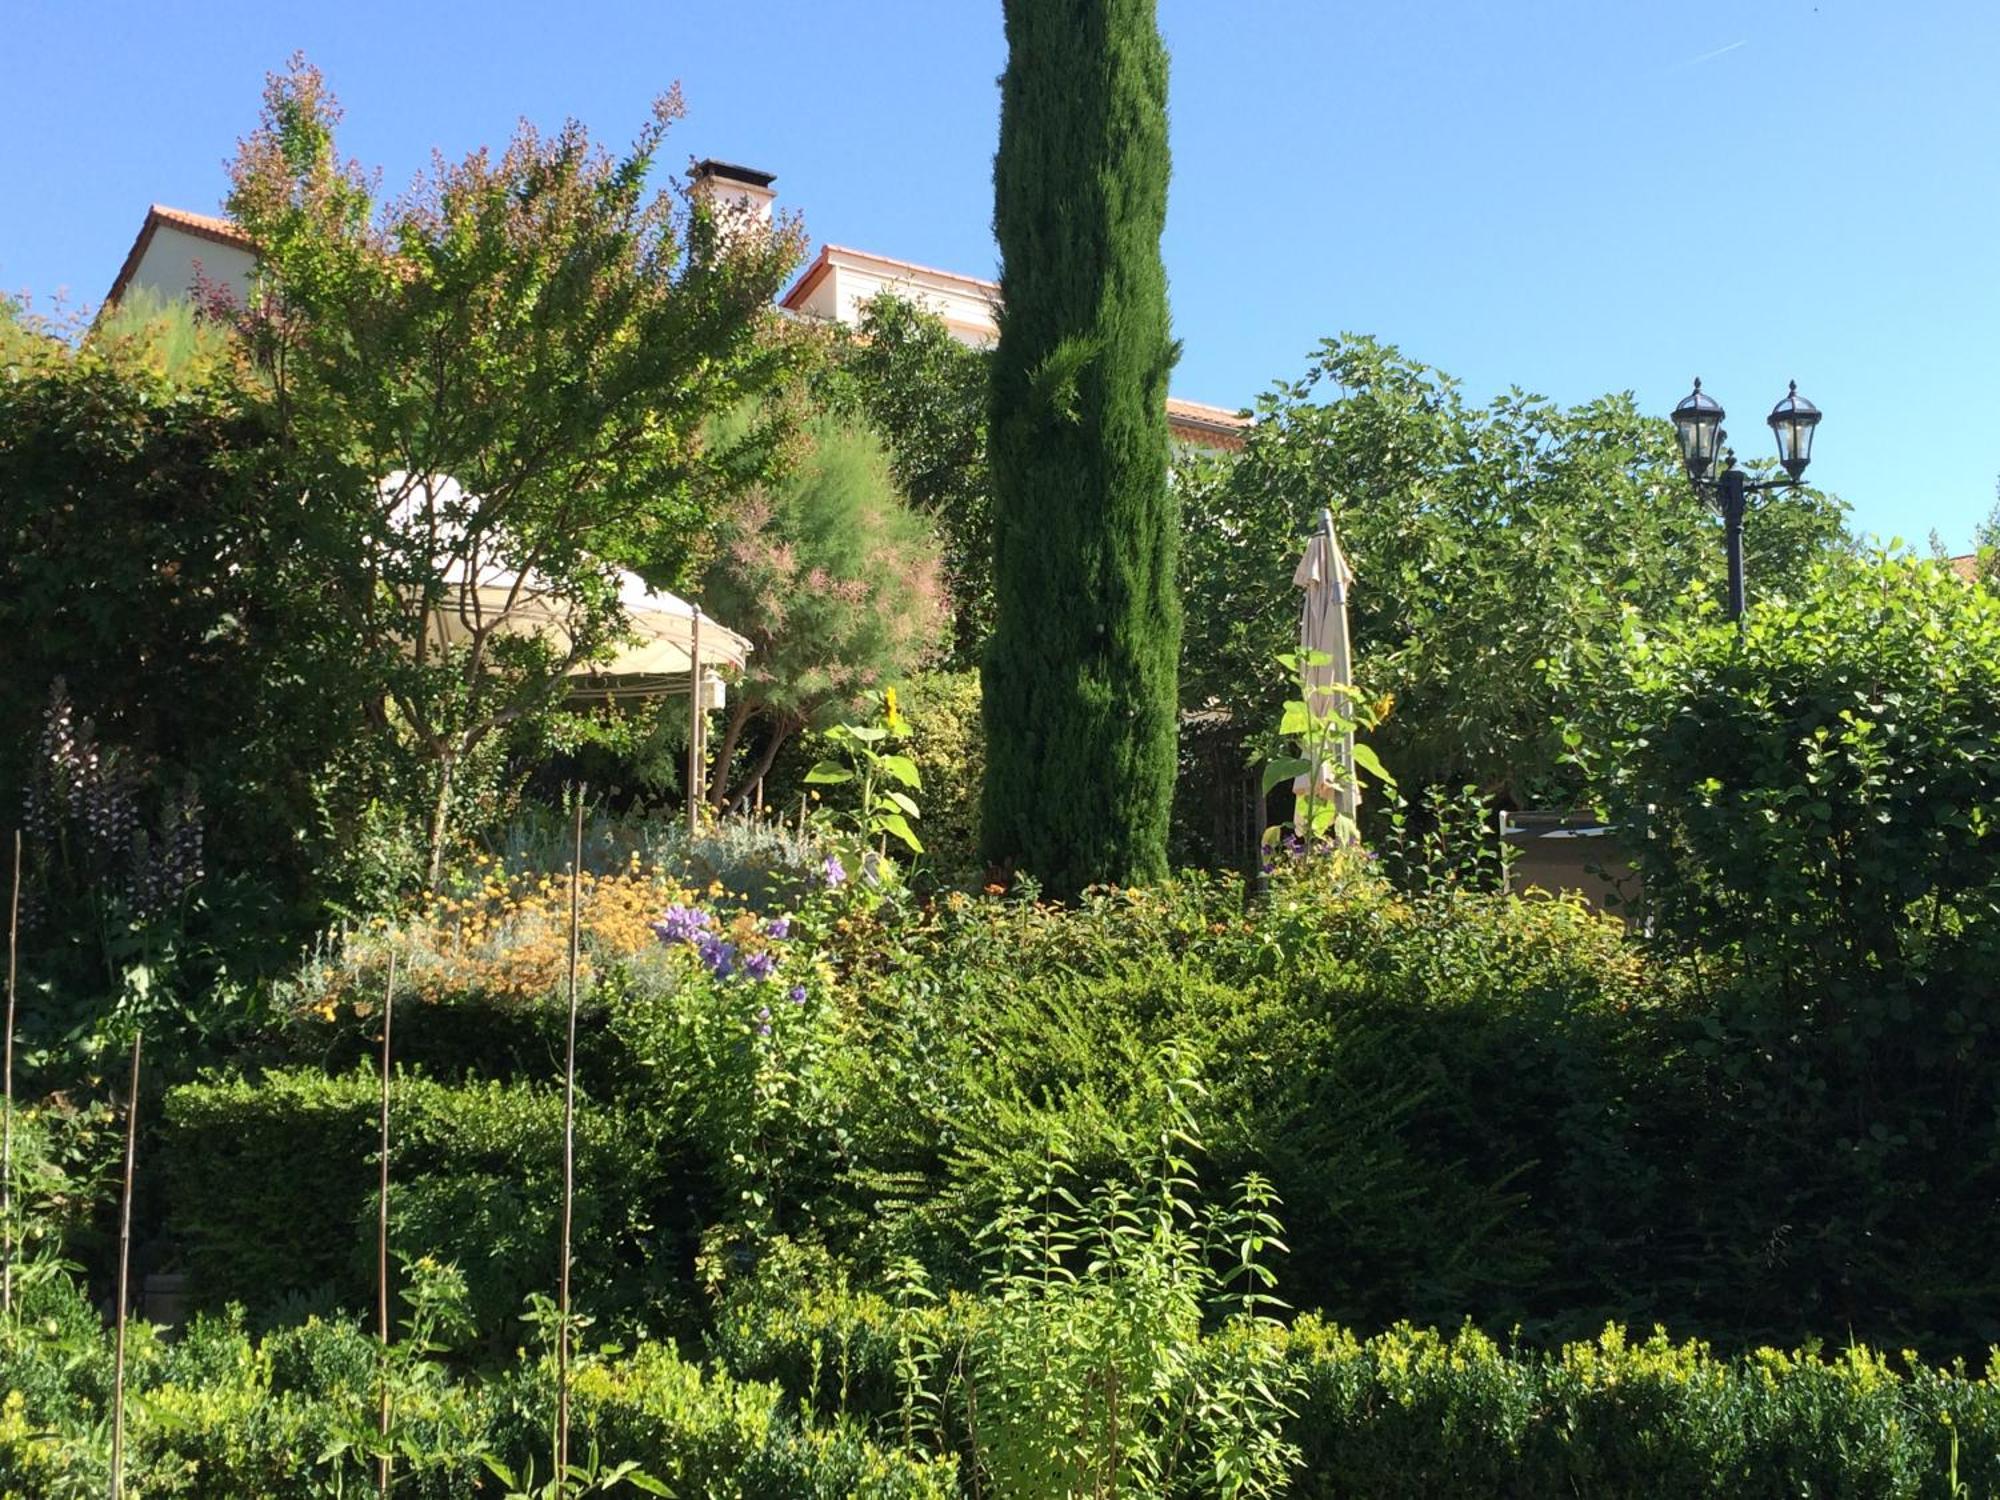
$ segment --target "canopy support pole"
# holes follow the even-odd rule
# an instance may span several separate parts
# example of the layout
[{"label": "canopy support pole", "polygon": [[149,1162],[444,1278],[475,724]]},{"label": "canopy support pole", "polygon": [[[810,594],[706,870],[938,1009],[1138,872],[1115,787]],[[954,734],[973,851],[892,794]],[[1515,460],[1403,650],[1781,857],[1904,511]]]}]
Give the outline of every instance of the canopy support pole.
[{"label": "canopy support pole", "polygon": [[687,796],[688,829],[691,836],[699,834],[701,805],[705,798],[705,751],[704,740],[705,718],[703,710],[701,638],[702,613],[697,605],[693,610],[690,652],[690,721]]}]

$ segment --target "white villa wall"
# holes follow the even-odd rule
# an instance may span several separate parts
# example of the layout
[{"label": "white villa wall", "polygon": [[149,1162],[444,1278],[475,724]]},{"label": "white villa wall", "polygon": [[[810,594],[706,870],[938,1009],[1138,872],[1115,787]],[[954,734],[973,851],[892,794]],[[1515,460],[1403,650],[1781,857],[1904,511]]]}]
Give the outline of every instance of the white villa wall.
[{"label": "white villa wall", "polygon": [[168,301],[191,296],[197,283],[196,266],[210,283],[229,286],[240,297],[246,296],[255,259],[247,249],[224,244],[214,239],[192,234],[164,222],[157,225],[127,286],[149,289]]},{"label": "white villa wall", "polygon": [[997,340],[998,329],[994,314],[998,288],[991,284],[830,247],[825,253],[825,267],[807,290],[789,305],[799,313],[852,325],[858,323],[867,303],[882,292],[890,292],[904,300],[921,305],[942,319],[956,338],[978,348]]}]

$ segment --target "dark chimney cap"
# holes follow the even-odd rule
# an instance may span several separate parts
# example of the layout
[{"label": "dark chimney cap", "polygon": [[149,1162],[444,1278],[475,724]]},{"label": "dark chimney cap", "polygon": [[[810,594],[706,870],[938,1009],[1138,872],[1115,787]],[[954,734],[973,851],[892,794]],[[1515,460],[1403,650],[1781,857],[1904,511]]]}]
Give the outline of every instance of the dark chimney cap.
[{"label": "dark chimney cap", "polygon": [[775,179],[775,174],[744,166],[711,159],[702,159],[694,165],[693,175],[697,180],[712,177],[734,181],[756,188],[768,188]]}]

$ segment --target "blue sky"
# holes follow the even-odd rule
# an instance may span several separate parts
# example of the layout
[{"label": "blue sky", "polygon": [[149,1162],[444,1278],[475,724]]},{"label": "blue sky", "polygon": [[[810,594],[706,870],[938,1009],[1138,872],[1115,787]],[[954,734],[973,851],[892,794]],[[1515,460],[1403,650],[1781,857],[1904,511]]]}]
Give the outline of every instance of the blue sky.
[{"label": "blue sky", "polygon": [[[1183,356],[1176,393],[1232,406],[1297,373],[1321,336],[1370,331],[1455,374],[1481,399],[1514,384],[1570,402],[1622,388],[1664,413],[1700,373],[1746,454],[1768,450],[1762,418],[1792,377],[1826,411],[1811,477],[1848,499],[1863,530],[1963,547],[1993,504],[2000,455],[2000,293],[1994,270],[2000,231],[2000,8],[1985,0],[1925,0],[1909,7],[1834,0],[1654,6],[1602,0],[1364,4],[1344,0],[1160,0],[1173,69],[1175,180],[1165,250]],[[232,143],[253,123],[262,75],[299,47],[323,68],[348,110],[344,147],[400,186],[429,156],[502,140],[520,115],[549,126],[572,114],[615,142],[630,137],[652,95],[678,78],[690,107],[668,157],[718,156],[776,171],[783,205],[803,212],[810,237],[990,276],[990,171],[1003,52],[998,5],[981,0],[575,0],[569,5],[357,0],[335,5],[216,0],[192,12],[91,0],[12,0],[0,108],[0,288],[95,301],[108,285],[150,201],[213,210]]]}]

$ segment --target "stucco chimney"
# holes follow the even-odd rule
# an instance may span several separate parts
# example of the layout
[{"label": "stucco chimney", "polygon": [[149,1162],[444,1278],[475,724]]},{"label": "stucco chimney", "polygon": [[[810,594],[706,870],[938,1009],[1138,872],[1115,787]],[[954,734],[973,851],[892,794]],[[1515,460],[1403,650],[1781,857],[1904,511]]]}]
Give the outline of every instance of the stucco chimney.
[{"label": "stucco chimney", "polygon": [[766,228],[771,223],[775,174],[712,159],[705,159],[696,163],[691,172],[693,197],[708,205],[727,235],[751,226]]}]

